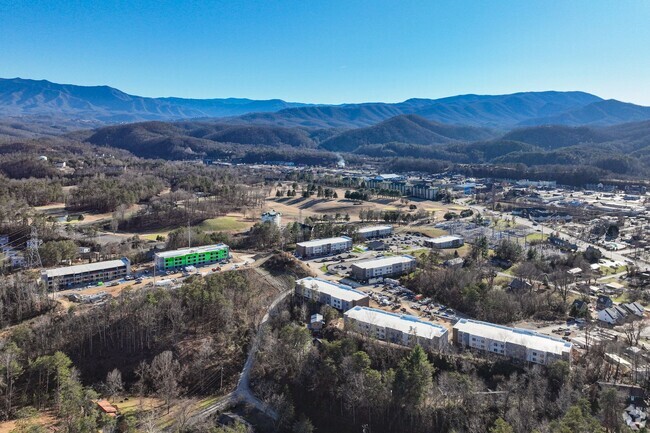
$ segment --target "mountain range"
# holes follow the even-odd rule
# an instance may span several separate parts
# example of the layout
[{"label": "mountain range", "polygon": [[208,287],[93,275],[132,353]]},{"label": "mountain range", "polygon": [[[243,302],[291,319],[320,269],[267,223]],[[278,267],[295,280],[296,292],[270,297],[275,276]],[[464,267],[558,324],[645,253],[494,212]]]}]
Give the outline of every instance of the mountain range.
[{"label": "mountain range", "polygon": [[218,158],[235,162],[291,161],[309,164],[334,163],[344,154],[346,159],[389,161],[403,160],[401,168],[393,163],[392,169],[412,170],[416,160],[425,171],[436,161],[446,164],[484,164],[542,166],[560,167],[588,167],[629,177],[650,174],[650,108],[613,100],[606,100],[584,92],[530,92],[505,95],[462,95],[439,99],[411,99],[398,103],[373,103],[330,105],[310,105],[279,100],[150,98],[134,96],[106,86],[85,87],[22,79],[0,80],[0,135],[15,149],[15,140],[38,136],[58,135],[64,140],[123,149],[141,157],[175,159]]},{"label": "mountain range", "polygon": [[0,79],[0,118],[25,119],[40,119],[46,123],[77,122],[79,127],[95,127],[99,125],[153,120],[170,121],[193,119],[221,118],[222,123],[268,125],[287,127],[320,128],[355,128],[371,126],[393,117],[403,115],[415,115],[436,123],[484,127],[506,130],[516,127],[549,124],[603,126],[650,119],[650,108],[613,100],[605,100],[592,94],[581,92],[527,92],[504,95],[461,95],[438,99],[411,99],[398,103],[370,103],[331,105],[315,105],[279,100],[256,100],[236,98],[214,99],[153,98],[131,95],[109,86],[81,86],[52,83],[47,80]]},{"label": "mountain range", "polygon": [[190,118],[235,116],[252,112],[276,111],[287,108],[304,106],[305,104],[286,102],[278,99],[268,100],[254,100],[239,98],[211,99],[155,98],[130,95],[117,89],[107,86],[82,86],[53,83],[45,80],[15,79],[0,79],[0,116],[5,117],[32,116],[49,116],[78,118],[87,121],[96,121],[106,123],[119,123],[149,120],[173,120]]}]

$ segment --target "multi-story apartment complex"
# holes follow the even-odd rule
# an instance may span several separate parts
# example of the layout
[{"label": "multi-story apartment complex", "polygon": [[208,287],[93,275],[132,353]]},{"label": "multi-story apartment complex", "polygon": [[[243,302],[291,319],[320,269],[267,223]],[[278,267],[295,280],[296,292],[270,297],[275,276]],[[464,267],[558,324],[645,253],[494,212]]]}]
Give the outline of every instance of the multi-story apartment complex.
[{"label": "multi-story apartment complex", "polygon": [[123,258],[120,260],[113,260],[44,270],[41,275],[43,280],[47,285],[48,289],[53,290],[59,290],[71,287],[76,286],[120,279],[130,274],[130,262],[128,258]]},{"label": "multi-story apartment complex", "polygon": [[485,352],[489,352],[517,360],[530,362],[538,364],[547,365],[557,360],[570,361],[572,344],[561,339],[542,334],[529,330],[509,327],[467,319],[460,319],[453,327],[453,343],[461,347],[466,347]]},{"label": "multi-story apartment complex", "polygon": [[393,231],[393,227],[390,225],[377,225],[373,226],[369,226],[360,228],[359,227],[358,234],[365,239],[369,239],[374,238],[387,236],[391,235]]},{"label": "multi-story apartment complex", "polygon": [[155,254],[155,263],[156,269],[162,271],[179,269],[188,266],[202,266],[215,263],[229,258],[229,247],[224,244],[217,244],[204,246],[160,252]]},{"label": "multi-story apartment complex", "polygon": [[454,235],[446,235],[435,238],[429,239],[425,239],[423,243],[426,247],[438,249],[457,248],[463,246],[464,242],[463,237]]},{"label": "multi-story apartment complex", "polygon": [[408,255],[392,256],[356,262],[351,265],[351,274],[353,278],[359,281],[367,281],[368,279],[380,277],[392,277],[402,275],[410,272],[414,270],[416,265],[416,261],[415,257]]},{"label": "multi-story apartment complex", "polygon": [[319,239],[296,243],[296,255],[303,258],[308,258],[339,254],[348,251],[352,249],[352,238],[345,236],[331,238]]},{"label": "multi-story apartment complex", "polygon": [[305,299],[322,304],[328,305],[341,311],[345,311],[356,306],[369,306],[369,299],[368,295],[349,286],[317,278],[308,277],[296,281],[295,294]]},{"label": "multi-story apartment complex", "polygon": [[425,348],[442,351],[448,347],[448,332],[446,328],[440,325],[421,320],[416,317],[408,315],[401,315],[377,309],[357,306],[344,313],[345,329],[385,341],[406,346],[413,346],[417,344]]}]

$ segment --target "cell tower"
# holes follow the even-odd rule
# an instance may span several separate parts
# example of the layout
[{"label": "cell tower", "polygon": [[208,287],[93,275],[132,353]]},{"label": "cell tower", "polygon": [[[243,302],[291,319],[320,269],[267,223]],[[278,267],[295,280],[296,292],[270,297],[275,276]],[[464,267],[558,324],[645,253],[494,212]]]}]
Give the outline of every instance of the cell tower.
[{"label": "cell tower", "polygon": [[30,239],[26,243],[26,251],[25,255],[27,268],[42,268],[42,263],[39,252],[39,248],[42,242],[38,237],[36,227],[31,227],[31,235]]}]

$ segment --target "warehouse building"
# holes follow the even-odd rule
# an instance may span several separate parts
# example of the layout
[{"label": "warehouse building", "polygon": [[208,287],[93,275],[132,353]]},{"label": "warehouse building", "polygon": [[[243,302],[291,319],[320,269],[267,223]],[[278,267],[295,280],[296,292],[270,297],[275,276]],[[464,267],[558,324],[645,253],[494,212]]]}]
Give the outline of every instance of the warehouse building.
[{"label": "warehouse building", "polygon": [[130,262],[128,258],[123,258],[119,260],[112,260],[45,270],[41,274],[43,280],[47,285],[48,289],[53,290],[62,290],[70,287],[91,284],[120,279],[125,277],[130,274]]},{"label": "warehouse building", "polygon": [[154,259],[156,269],[160,271],[174,270],[189,266],[193,266],[197,267],[216,263],[228,259],[230,254],[228,245],[223,244],[212,245],[167,251],[156,253]]},{"label": "warehouse building", "polygon": [[464,245],[464,241],[463,237],[454,235],[446,235],[435,238],[423,240],[426,247],[438,249],[456,248],[460,247]]},{"label": "warehouse building", "polygon": [[371,226],[359,228],[358,234],[365,239],[369,239],[388,236],[393,233],[393,227],[390,225],[374,225],[376,226]]},{"label": "warehouse building", "polygon": [[345,236],[341,236],[339,237],[312,240],[304,242],[300,242],[296,244],[296,255],[306,259],[315,257],[339,254],[348,251],[352,249],[352,238]]},{"label": "warehouse building", "polygon": [[415,257],[408,255],[392,256],[356,262],[351,265],[351,274],[353,278],[359,281],[366,281],[372,278],[383,277],[390,277],[399,276],[413,271],[416,266],[416,261]]},{"label": "warehouse building", "polygon": [[406,346],[413,346],[417,344],[425,348],[442,351],[448,347],[448,332],[446,328],[440,325],[424,321],[409,315],[401,315],[377,309],[357,306],[344,313],[345,329],[385,341]]},{"label": "warehouse building", "polygon": [[328,305],[341,311],[345,311],[356,306],[369,306],[369,299],[368,295],[349,286],[317,278],[308,277],[296,281],[295,294],[305,299],[322,304]]},{"label": "warehouse building", "polygon": [[453,327],[453,342],[461,347],[467,347],[484,352],[493,353],[514,359],[543,365],[547,365],[557,360],[569,361],[572,348],[572,344],[559,338],[552,337],[529,330],[509,327],[467,319],[460,319]]}]

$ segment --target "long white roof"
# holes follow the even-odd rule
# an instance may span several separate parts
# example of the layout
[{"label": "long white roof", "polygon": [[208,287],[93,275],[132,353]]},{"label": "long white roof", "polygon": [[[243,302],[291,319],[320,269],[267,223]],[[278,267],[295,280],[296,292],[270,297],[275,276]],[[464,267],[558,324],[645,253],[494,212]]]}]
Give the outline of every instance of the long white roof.
[{"label": "long white roof", "polygon": [[156,257],[168,258],[187,255],[187,254],[208,252],[221,250],[229,247],[224,244],[215,244],[213,245],[201,246],[197,247],[181,249],[156,253]]},{"label": "long white roof", "polygon": [[448,332],[446,328],[440,325],[423,321],[414,316],[406,315],[400,315],[377,309],[365,307],[357,306],[344,313],[345,316],[363,323],[368,323],[373,325],[400,331],[407,334],[413,334],[421,337],[430,339],[444,336]]},{"label": "long white roof", "polygon": [[458,331],[470,334],[474,336],[485,338],[496,341],[521,345],[529,349],[534,349],[558,355],[570,351],[572,344],[561,339],[538,333],[534,331],[518,328],[513,328],[485,322],[476,321],[468,319],[461,319],[452,327]]},{"label": "long white roof", "polygon": [[350,302],[354,301],[358,301],[367,297],[367,295],[349,286],[317,278],[307,277],[296,281],[296,283],[312,290],[327,294],[335,298]]},{"label": "long white roof", "polygon": [[118,267],[122,267],[127,265],[127,261],[123,259],[118,260],[114,260],[91,263],[51,269],[43,271],[43,273],[47,278],[51,278],[84,273],[89,272],[101,271]]},{"label": "long white roof", "polygon": [[363,227],[358,229],[358,233],[365,233],[383,230],[392,230],[393,227],[390,225],[374,225],[376,226],[371,226]]},{"label": "long white roof", "polygon": [[344,236],[328,238],[318,239],[302,242],[297,243],[298,246],[309,248],[307,247],[314,247],[338,243],[350,242],[351,238]]},{"label": "long white roof", "polygon": [[400,256],[392,256],[380,258],[373,259],[352,263],[352,266],[358,267],[362,269],[370,269],[393,265],[399,263],[407,263],[412,262],[416,259],[412,256],[406,255]]},{"label": "long white roof", "polygon": [[425,240],[429,242],[439,243],[443,243],[458,240],[463,240],[463,237],[455,235],[446,235],[438,237],[434,238]]}]

